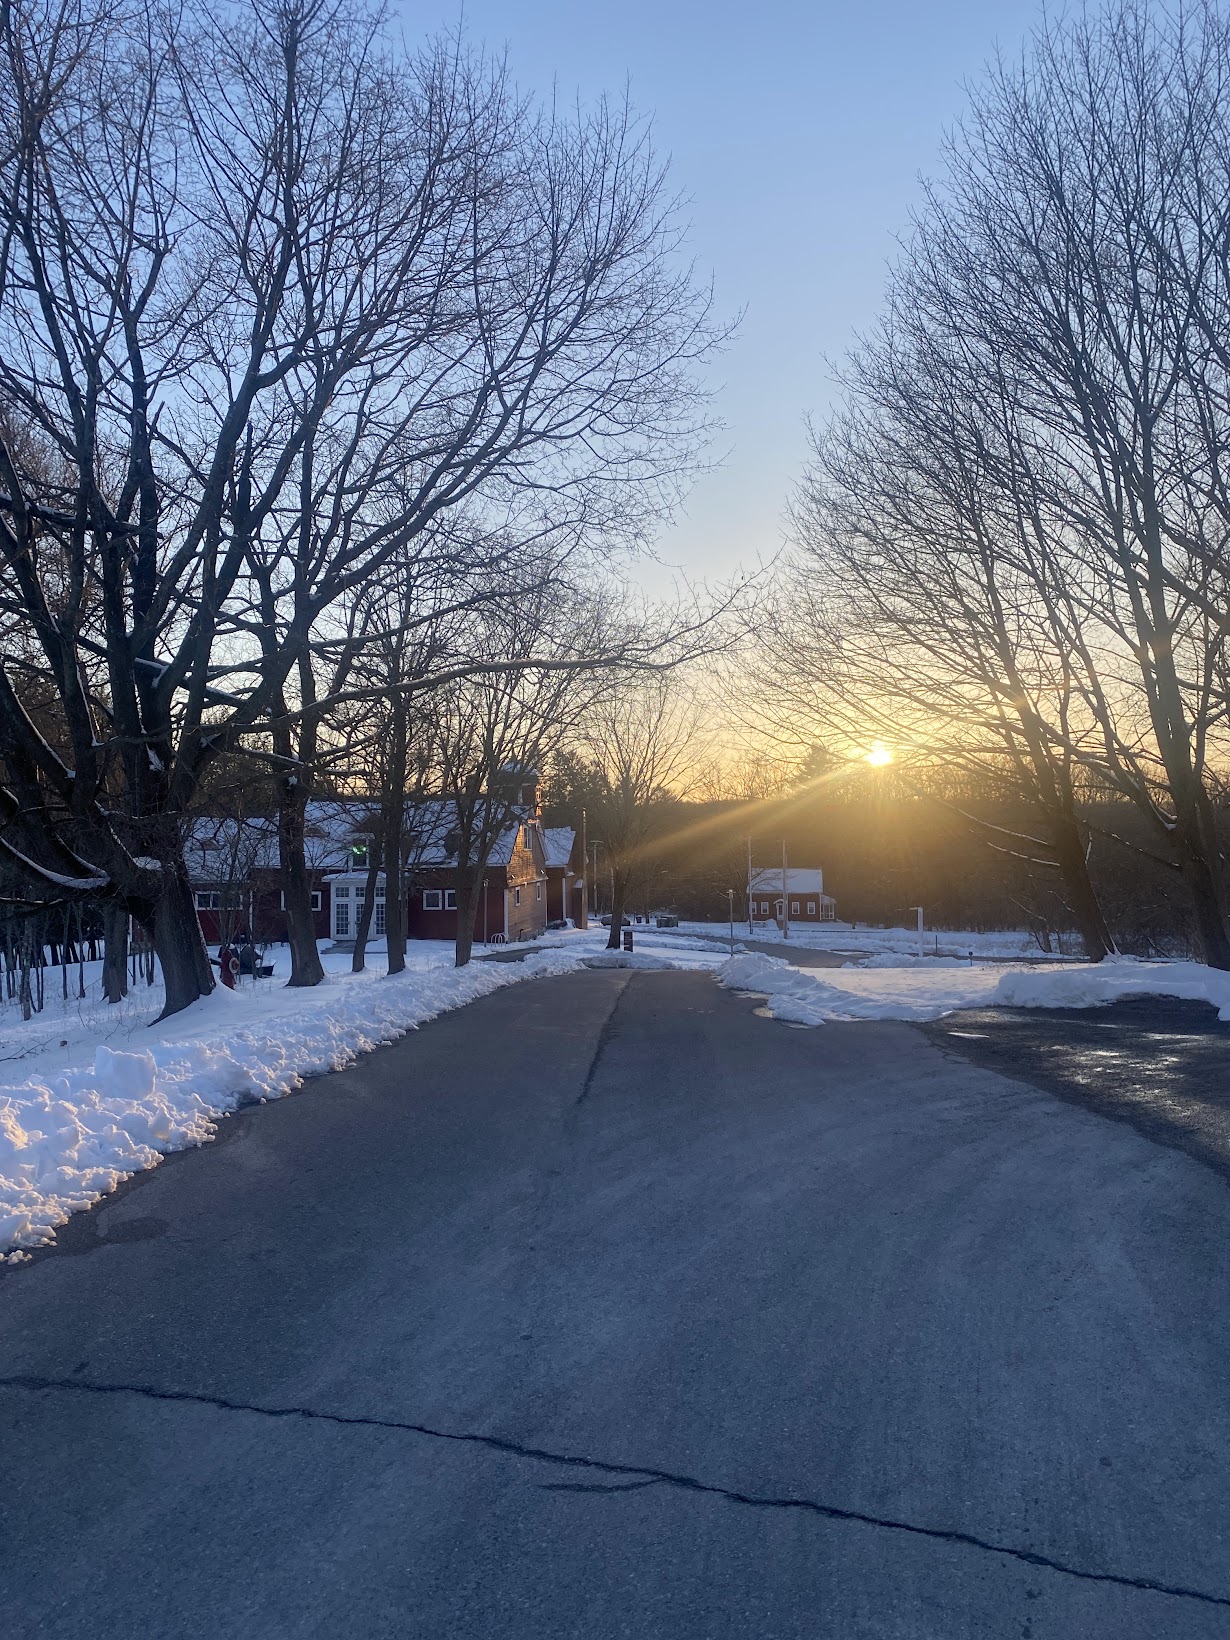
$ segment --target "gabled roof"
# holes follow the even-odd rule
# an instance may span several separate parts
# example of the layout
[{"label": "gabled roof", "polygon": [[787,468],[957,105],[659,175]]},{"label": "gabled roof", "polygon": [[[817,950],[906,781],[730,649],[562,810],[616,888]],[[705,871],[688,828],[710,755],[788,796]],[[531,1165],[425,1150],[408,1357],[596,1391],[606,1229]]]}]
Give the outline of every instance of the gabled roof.
[{"label": "gabled roof", "polygon": [[548,867],[566,867],[570,861],[576,834],[574,828],[564,827],[543,828],[545,862]]},{"label": "gabled roof", "polygon": [[[823,874],[821,869],[791,867],[787,873],[789,892],[793,894],[823,894]],[[751,873],[750,886],[752,892],[764,894],[781,893],[783,873],[781,868],[766,867],[755,870]]]}]

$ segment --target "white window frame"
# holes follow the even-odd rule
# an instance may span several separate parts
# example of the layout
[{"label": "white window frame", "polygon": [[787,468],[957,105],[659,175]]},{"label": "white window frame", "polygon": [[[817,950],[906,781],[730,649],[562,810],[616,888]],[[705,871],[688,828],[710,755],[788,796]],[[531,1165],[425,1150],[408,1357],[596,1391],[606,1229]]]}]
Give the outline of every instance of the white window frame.
[{"label": "white window frame", "polygon": [[240,911],[244,909],[242,889],[238,886],[229,888],[219,888],[194,891],[194,906],[199,911],[221,912],[228,911]]},{"label": "white window frame", "polygon": [[791,915],[796,917],[800,915],[800,902],[796,900],[791,900]]},{"label": "white window frame", "polygon": [[443,909],[456,911],[456,889],[446,889],[444,892],[444,902]]},{"label": "white window frame", "polygon": [[386,916],[386,903],[383,896],[378,896],[375,902],[373,917],[373,936],[378,939],[385,936],[387,931]]},{"label": "white window frame", "polygon": [[342,898],[335,901],[333,908],[333,938],[338,939],[347,939],[351,937],[350,922],[351,903],[349,898]]},{"label": "white window frame", "polygon": [[422,894],[423,910],[440,910],[442,906],[442,890],[437,889],[423,889]]},{"label": "white window frame", "polygon": [[[313,890],[310,897],[311,903],[311,911],[315,913],[321,911],[323,907],[323,896],[321,890]],[[280,908],[284,913],[286,910],[286,896],[284,890],[280,894]]]},{"label": "white window frame", "polygon": [[806,914],[810,917],[814,917],[816,914],[816,903],[813,901],[808,901]]}]

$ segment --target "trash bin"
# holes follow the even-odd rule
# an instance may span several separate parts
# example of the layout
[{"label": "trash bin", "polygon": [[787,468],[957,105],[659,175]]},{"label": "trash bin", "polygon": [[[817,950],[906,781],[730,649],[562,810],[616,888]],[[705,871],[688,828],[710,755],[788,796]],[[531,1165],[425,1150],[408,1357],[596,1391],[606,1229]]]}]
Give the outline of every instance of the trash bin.
[{"label": "trash bin", "polygon": [[632,952],[634,948],[634,937],[632,927],[626,927],[622,933],[622,943],[624,952]]}]

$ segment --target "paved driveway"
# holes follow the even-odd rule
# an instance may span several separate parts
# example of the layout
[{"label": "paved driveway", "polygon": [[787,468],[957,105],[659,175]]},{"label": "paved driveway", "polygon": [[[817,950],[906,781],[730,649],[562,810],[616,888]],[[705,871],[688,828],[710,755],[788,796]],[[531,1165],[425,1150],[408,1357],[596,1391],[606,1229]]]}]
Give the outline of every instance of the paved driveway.
[{"label": "paved driveway", "polygon": [[1224,1177],[1189,1154],[888,1023],[786,1028],[698,973],[597,971],[505,989],[291,1098],[231,1119],[218,1145],[175,1159],[65,1230],[62,1248],[0,1280],[0,1632],[9,1640],[375,1640],[608,1640],[1002,1640],[1152,1640],[1230,1635],[1229,1195]]}]

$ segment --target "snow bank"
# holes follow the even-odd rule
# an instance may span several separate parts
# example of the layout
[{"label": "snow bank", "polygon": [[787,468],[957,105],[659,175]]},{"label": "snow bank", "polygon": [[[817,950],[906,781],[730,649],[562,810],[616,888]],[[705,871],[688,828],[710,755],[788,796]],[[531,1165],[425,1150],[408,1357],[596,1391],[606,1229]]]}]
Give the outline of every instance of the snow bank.
[{"label": "snow bank", "polygon": [[774,1018],[807,1025],[859,1019],[932,1020],[959,1009],[998,1006],[1046,1008],[1087,1008],[1138,995],[1157,995],[1208,1002],[1218,1009],[1220,1019],[1230,1021],[1230,975],[1193,962],[1150,962],[1111,958],[1100,964],[1008,968],[949,963],[937,970],[935,962],[888,967],[874,963],[819,971],[794,968],[779,958],[751,954],[731,959],[717,972],[722,986],[765,996],[767,1010]]},{"label": "snow bank", "polygon": [[[735,926],[744,940],[781,945],[787,954],[791,946],[848,953],[892,953],[917,957],[918,943],[917,928],[852,926],[841,922],[816,924],[791,922],[788,943],[784,941],[780,928],[774,923],[756,923],[754,935],[747,932],[746,923]],[[925,929],[924,954],[968,959],[970,953],[985,957],[1041,959],[1044,955],[1033,935],[1025,930],[972,931]],[[681,925],[681,935],[707,934],[711,938],[726,939],[727,923],[688,923]],[[1080,948],[1075,935],[1063,934],[1063,953],[1069,956]]]},{"label": "snow bank", "polygon": [[371,974],[332,979],[308,992],[278,991],[254,1008],[244,996],[220,990],[144,1035],[149,1044],[127,1052],[99,1044],[86,1064],[0,1088],[0,1249],[37,1247],[54,1240],[54,1227],[116,1187],[129,1174],[156,1165],[164,1153],[204,1143],[213,1136],[213,1118],[254,1099],[273,1099],[295,1090],[307,1077],[343,1068],[361,1054],[396,1039],[423,1022],[510,984],[538,976],[576,970],[580,954],[549,950],[518,963],[419,968],[394,977]]}]

